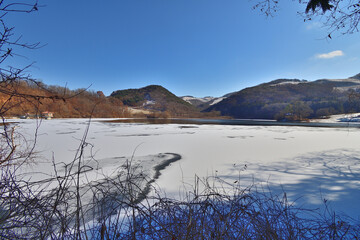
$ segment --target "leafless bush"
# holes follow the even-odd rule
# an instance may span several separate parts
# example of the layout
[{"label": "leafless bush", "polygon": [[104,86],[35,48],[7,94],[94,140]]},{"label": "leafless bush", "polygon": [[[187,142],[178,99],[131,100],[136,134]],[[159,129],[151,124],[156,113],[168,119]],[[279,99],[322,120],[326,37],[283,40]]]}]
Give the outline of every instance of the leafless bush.
[{"label": "leafless bush", "polygon": [[315,215],[312,211],[299,208],[288,200],[285,193],[279,196],[252,189],[242,189],[238,186],[226,193],[205,181],[206,188],[200,194],[195,191],[184,201],[160,197],[156,199],[155,203],[149,207],[137,207],[138,212],[136,219],[137,232],[133,233],[134,229],[123,232],[122,238],[149,239],[310,239],[356,239],[359,235],[360,226],[352,225],[342,219],[331,214],[323,215]]}]

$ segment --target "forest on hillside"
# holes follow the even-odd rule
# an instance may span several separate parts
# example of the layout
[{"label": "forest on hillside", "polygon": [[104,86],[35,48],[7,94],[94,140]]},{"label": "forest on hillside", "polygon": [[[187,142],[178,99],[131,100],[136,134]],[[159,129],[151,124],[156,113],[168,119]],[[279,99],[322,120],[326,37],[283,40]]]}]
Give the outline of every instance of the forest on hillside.
[{"label": "forest on hillside", "polygon": [[158,85],[151,85],[138,89],[130,89],[114,91],[110,96],[118,99],[122,101],[126,105],[132,107],[140,107],[149,110],[157,111],[158,112],[162,112],[164,116],[183,117],[192,117],[206,115],[200,113],[199,109],[187,102],[178,97],[163,87]]},{"label": "forest on hillside", "polygon": [[[90,117],[101,118],[122,118],[133,117],[166,118],[172,117],[183,118],[207,118],[219,117],[219,112],[202,113],[195,107],[179,98],[161,86],[152,86],[138,90],[120,90],[115,92],[110,96],[106,97],[102,91],[93,91],[86,89],[79,89],[71,90],[66,87],[47,85],[41,82],[25,80],[19,80],[9,83],[5,81],[0,83],[0,95],[1,113],[6,117],[11,117],[32,118],[39,117],[45,112],[51,112],[54,118],[86,118]],[[148,106],[143,104],[151,100]]]},{"label": "forest on hillside", "polygon": [[[22,80],[10,83],[1,82],[0,102],[4,116],[10,117],[29,116],[40,116],[42,112],[52,112],[56,118],[86,118],[91,116],[94,117],[130,117],[131,115],[127,109],[119,99],[106,97],[101,91],[96,92],[82,89],[71,90],[65,87],[55,86],[49,86],[40,82],[30,81],[20,81]],[[15,93],[11,95],[7,94],[8,92]]]},{"label": "forest on hillside", "polygon": [[[338,83],[325,80],[320,80],[313,82],[309,82],[291,79],[295,84],[278,84],[290,80],[282,79],[263,84],[253,87],[247,88],[236,93],[205,110],[206,111],[220,111],[222,115],[230,116],[236,118],[272,119],[283,120],[303,120],[307,118],[316,118],[325,117],[334,114],[351,113],[360,111],[359,93],[357,89],[351,87],[349,82],[342,82]],[[349,87],[349,89],[343,89]]]}]

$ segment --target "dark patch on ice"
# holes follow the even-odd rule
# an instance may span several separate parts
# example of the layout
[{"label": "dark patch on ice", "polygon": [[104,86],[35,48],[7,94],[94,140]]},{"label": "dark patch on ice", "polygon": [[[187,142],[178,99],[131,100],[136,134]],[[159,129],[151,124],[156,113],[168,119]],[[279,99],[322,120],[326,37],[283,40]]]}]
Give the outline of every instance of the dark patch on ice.
[{"label": "dark patch on ice", "polygon": [[[91,220],[93,216],[97,217],[101,217],[100,215],[105,213],[108,215],[113,215],[117,214],[118,210],[122,208],[126,208],[127,206],[126,202],[130,201],[131,198],[136,197],[136,198],[132,200],[132,204],[137,204],[144,200],[151,191],[151,185],[158,179],[161,174],[161,171],[173,163],[181,159],[181,155],[174,153],[164,153],[158,155],[161,157],[169,157],[167,156],[172,155],[171,159],[164,160],[158,164],[153,167],[155,171],[154,175],[145,184],[143,189],[140,188],[141,184],[137,185],[133,191],[134,196],[125,196],[128,190],[124,189],[119,190],[121,191],[108,192],[92,207],[90,212],[93,214],[88,216],[89,220]],[[102,180],[92,183],[92,187],[95,189],[100,189],[104,185],[111,185],[118,180],[116,176],[114,179]],[[132,180],[136,186],[136,181],[146,181],[146,177],[141,172],[136,175],[131,176]],[[123,182],[122,186],[127,186],[127,182]],[[115,186],[115,188],[121,186]]]},{"label": "dark patch on ice", "polygon": [[109,133],[116,132],[115,128],[114,130],[110,130],[100,131],[96,131],[93,133]]},{"label": "dark patch on ice", "polygon": [[238,138],[243,139],[252,138],[255,136],[226,136],[229,138]]},{"label": "dark patch on ice", "polygon": [[276,140],[287,140],[287,138],[273,138]]},{"label": "dark patch on ice", "polygon": [[139,195],[135,202],[138,203],[139,203],[144,200],[149,193],[151,188],[151,184],[155,182],[159,177],[161,175],[161,171],[163,170],[167,167],[171,165],[171,163],[173,163],[181,159],[181,155],[174,153],[165,153],[163,154],[169,155],[173,155],[173,157],[167,160],[162,161],[162,162],[157,165],[154,166],[155,173],[153,179],[152,179],[146,183],[146,185],[144,189]]},{"label": "dark patch on ice", "polygon": [[68,132],[59,132],[55,134],[59,134],[62,135],[65,134],[72,134],[77,132],[75,131],[70,131]]},{"label": "dark patch on ice", "polygon": [[189,128],[198,128],[200,127],[194,126],[179,126],[180,129]]},{"label": "dark patch on ice", "polygon": [[112,135],[108,134],[104,136],[122,137],[148,137],[155,136],[168,135],[172,135],[189,134],[195,134],[195,132],[178,132],[174,133],[160,134],[137,134],[121,135]]},{"label": "dark patch on ice", "polygon": [[143,137],[154,136],[158,136],[162,134],[131,134],[129,135],[107,135],[105,136],[109,136],[124,137]]}]

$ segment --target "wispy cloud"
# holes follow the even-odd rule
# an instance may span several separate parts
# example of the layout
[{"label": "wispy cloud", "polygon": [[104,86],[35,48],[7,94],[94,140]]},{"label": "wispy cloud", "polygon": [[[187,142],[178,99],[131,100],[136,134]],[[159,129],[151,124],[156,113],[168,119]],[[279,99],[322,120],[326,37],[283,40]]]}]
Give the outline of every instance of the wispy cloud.
[{"label": "wispy cloud", "polygon": [[310,21],[312,22],[307,22],[305,26],[306,26],[306,30],[310,30],[322,28],[321,27],[324,25],[320,22],[314,22]]},{"label": "wispy cloud", "polygon": [[357,57],[353,57],[348,60],[350,61],[356,61],[360,59]]},{"label": "wispy cloud", "polygon": [[345,55],[344,54],[344,52],[340,50],[335,50],[337,51],[328,52],[330,53],[317,54],[315,57],[319,59],[328,59],[337,57]]}]

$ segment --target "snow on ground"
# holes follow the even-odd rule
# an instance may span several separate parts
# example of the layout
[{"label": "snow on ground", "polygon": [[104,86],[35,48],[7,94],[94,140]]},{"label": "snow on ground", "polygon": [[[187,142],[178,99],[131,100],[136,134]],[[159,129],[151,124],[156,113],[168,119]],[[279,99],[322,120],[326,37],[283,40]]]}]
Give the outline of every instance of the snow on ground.
[{"label": "snow on ground", "polygon": [[151,112],[147,110],[134,108],[129,107],[127,108],[130,113],[133,114],[150,114]]},{"label": "snow on ground", "polygon": [[291,84],[296,85],[300,83],[305,83],[307,82],[292,81],[286,81],[278,83],[269,85],[272,86],[277,86]]},{"label": "snow on ground", "polygon": [[[124,162],[116,160],[134,157],[148,169],[162,161],[161,154],[168,153],[173,153],[181,155],[181,159],[173,163],[164,170],[156,183],[167,196],[181,197],[185,195],[185,191],[189,191],[196,175],[202,178],[213,176],[217,176],[232,182],[239,181],[242,186],[254,185],[261,188],[269,186],[275,194],[284,190],[292,201],[297,199],[296,204],[310,208],[316,208],[321,207],[324,200],[333,209],[356,218],[360,218],[360,206],[357,201],[360,197],[360,130],[356,128],[329,128],[274,126],[245,126],[203,125],[160,124],[108,123],[96,119],[91,122],[87,140],[93,147],[92,152],[103,173],[111,173]],[[41,122],[39,130],[36,149],[42,157],[35,165],[27,167],[26,171],[50,174],[52,169],[50,160],[54,157],[56,163],[64,162],[69,163],[73,158],[87,125],[87,119],[54,119]],[[18,130],[30,133],[34,130],[35,120],[19,120]],[[91,180],[95,180],[102,175],[97,173],[91,174]],[[41,174],[31,174],[34,179],[41,178]],[[86,152],[88,158],[91,152]]]},{"label": "snow on ground", "polygon": [[214,99],[215,99],[215,97],[211,97],[211,96],[201,98],[190,96],[185,96],[180,98],[184,99],[183,100],[191,104],[192,99],[193,100],[197,100],[200,101],[204,103],[211,101]]},{"label": "snow on ground", "polygon": [[213,105],[214,105],[225,99],[227,97],[219,97],[219,98],[213,101],[210,105],[210,106]]},{"label": "snow on ground", "polygon": [[342,114],[332,115],[328,117],[330,118],[320,119],[312,119],[311,122],[331,123],[344,122],[360,122],[360,113],[353,113],[349,114]]}]

